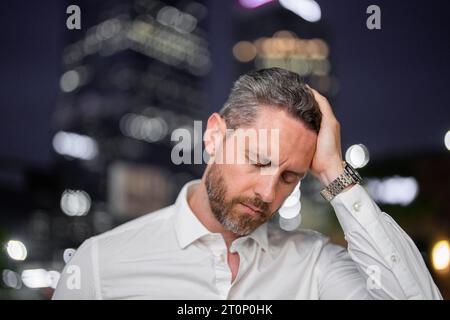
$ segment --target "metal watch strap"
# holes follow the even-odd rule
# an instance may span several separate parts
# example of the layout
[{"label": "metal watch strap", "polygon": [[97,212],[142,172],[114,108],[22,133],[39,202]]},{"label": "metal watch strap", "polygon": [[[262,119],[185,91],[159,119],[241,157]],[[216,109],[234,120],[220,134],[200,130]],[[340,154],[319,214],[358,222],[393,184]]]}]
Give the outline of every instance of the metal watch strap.
[{"label": "metal watch strap", "polygon": [[[355,178],[344,169],[344,172],[334,180],[324,189],[319,193],[328,201],[330,201],[338,194],[348,186],[354,183],[360,183]],[[344,168],[349,165],[344,162]]]}]

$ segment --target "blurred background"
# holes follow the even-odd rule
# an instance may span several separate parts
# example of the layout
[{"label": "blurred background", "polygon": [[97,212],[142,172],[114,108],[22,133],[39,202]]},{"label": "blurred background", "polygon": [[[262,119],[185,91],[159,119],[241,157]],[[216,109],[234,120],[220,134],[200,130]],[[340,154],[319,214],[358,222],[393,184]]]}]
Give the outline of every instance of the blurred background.
[{"label": "blurred background", "polygon": [[[49,299],[65,264],[84,240],[141,215],[171,204],[184,183],[201,176],[204,165],[172,164],[171,153],[176,143],[170,137],[176,129],[186,129],[200,137],[191,142],[192,149],[201,144],[201,134],[193,121],[203,121],[224,104],[233,81],[242,73],[257,68],[277,66],[297,72],[329,99],[342,126],[342,145],[346,160],[358,167],[368,191],[383,210],[391,215],[414,240],[444,297],[450,299],[450,161],[450,110],[448,84],[450,69],[449,23],[450,3],[444,0],[425,1],[305,0],[210,0],[128,0],[32,1],[17,0],[4,3],[0,15],[0,231],[0,299]],[[318,194],[322,186],[309,175],[302,185],[301,228],[313,228],[330,236],[334,242],[345,245],[343,234],[332,209]],[[277,216],[272,222],[287,230],[299,228],[300,216]],[[66,22],[74,11],[65,12],[71,4],[80,8],[81,29],[67,29]],[[368,29],[367,21],[374,11],[366,11],[374,3],[380,10],[381,29]]]}]

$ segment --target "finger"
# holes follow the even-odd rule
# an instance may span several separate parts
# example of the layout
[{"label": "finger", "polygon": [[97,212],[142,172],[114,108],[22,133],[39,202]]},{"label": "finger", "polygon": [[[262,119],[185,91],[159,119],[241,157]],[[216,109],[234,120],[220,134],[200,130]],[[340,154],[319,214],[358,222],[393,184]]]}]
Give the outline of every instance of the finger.
[{"label": "finger", "polygon": [[327,99],[316,90],[307,85],[307,86],[311,91],[315,99],[319,106],[320,111],[321,111],[325,118],[326,117],[331,118],[335,118],[332,108]]}]

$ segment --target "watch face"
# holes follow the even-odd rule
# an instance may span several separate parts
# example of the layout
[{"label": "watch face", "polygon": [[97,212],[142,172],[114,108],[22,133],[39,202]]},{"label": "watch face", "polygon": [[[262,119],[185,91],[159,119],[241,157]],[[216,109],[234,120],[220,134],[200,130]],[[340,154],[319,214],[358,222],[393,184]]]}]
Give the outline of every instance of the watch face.
[{"label": "watch face", "polygon": [[347,171],[352,177],[355,181],[355,182],[359,182],[362,181],[362,177],[360,175],[350,164],[346,163],[345,171]]}]

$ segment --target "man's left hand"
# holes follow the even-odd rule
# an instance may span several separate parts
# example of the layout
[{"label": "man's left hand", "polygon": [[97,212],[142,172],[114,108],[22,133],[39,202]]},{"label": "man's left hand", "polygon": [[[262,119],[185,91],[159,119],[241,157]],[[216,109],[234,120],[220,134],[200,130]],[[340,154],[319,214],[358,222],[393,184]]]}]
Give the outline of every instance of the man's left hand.
[{"label": "man's left hand", "polygon": [[340,129],[340,125],[335,116],[327,99],[315,90],[309,87],[313,94],[319,106],[322,116],[321,125],[317,141],[316,149],[311,166],[311,172],[316,177],[326,186],[344,172],[341,148]]}]

